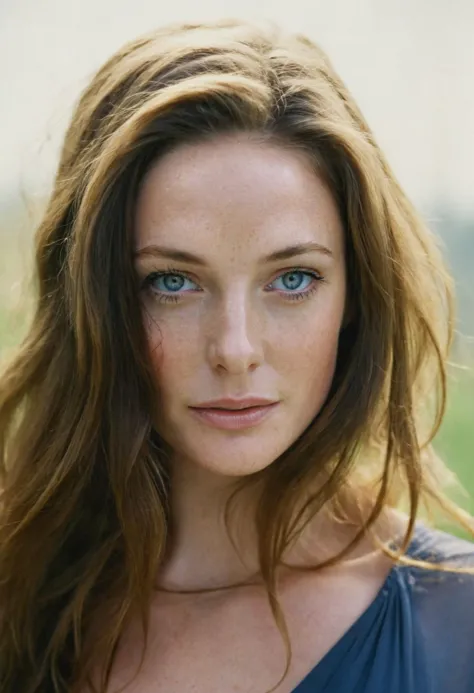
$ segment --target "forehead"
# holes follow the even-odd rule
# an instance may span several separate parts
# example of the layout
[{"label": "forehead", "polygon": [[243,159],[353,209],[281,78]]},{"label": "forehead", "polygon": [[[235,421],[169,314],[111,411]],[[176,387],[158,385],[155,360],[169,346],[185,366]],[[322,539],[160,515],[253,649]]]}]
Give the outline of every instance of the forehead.
[{"label": "forehead", "polygon": [[141,186],[136,205],[136,244],[140,246],[155,242],[173,240],[202,253],[218,248],[239,246],[244,250],[273,250],[283,243],[317,241],[332,248],[335,255],[342,251],[343,233],[337,208],[331,192],[320,175],[316,173],[308,154],[273,142],[259,140],[247,134],[238,134],[180,146],[162,158],[150,169]]}]

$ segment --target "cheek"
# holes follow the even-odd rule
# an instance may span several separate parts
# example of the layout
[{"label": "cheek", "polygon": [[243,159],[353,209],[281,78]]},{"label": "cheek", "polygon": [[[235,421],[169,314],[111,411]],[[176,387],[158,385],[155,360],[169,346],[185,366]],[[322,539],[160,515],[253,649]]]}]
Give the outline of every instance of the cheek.
[{"label": "cheek", "polygon": [[180,386],[180,382],[184,382],[188,374],[192,374],[196,369],[198,354],[196,347],[197,341],[190,328],[189,322],[174,321],[171,325],[166,319],[152,320],[148,319],[147,329],[148,356],[151,363],[156,385],[164,392],[171,389],[176,393]]},{"label": "cheek", "polygon": [[330,390],[336,366],[340,326],[341,321],[330,316],[325,320],[320,314],[318,319],[305,321],[304,328],[297,332],[288,332],[282,344],[280,337],[282,370],[292,387],[293,392],[300,396],[301,402],[311,403],[315,406],[321,405]]},{"label": "cheek", "polygon": [[319,377],[324,380],[328,377],[332,377],[337,356],[338,340],[338,332],[328,332],[317,330],[306,333],[297,351],[293,350],[293,357],[291,361],[292,368],[303,376],[310,377]]}]

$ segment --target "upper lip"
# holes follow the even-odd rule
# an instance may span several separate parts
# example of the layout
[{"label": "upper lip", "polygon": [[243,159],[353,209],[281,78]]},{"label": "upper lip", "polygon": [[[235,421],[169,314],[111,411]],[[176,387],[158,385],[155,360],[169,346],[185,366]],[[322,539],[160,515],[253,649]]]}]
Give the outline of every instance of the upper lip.
[{"label": "upper lip", "polygon": [[222,408],[236,410],[242,409],[254,406],[263,406],[276,403],[276,400],[263,397],[251,396],[243,398],[223,398],[205,402],[192,406],[192,408]]}]

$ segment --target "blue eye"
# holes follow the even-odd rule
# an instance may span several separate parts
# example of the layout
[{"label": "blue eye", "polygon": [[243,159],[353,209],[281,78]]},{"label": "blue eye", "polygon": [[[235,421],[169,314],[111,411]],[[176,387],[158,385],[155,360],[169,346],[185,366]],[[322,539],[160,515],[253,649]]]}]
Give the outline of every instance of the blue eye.
[{"label": "blue eye", "polygon": [[315,277],[312,273],[301,271],[303,270],[292,270],[281,275],[276,281],[282,281],[284,285],[283,290],[286,291],[305,291],[311,284]]},{"label": "blue eye", "polygon": [[[165,276],[158,277],[156,281],[158,290],[177,291],[182,288],[184,282],[184,278],[180,276],[174,275],[163,275]],[[159,283],[161,279],[163,283],[163,287],[159,287]]]},{"label": "blue eye", "polygon": [[302,300],[310,297],[317,288],[318,283],[324,281],[324,277],[313,271],[297,269],[292,269],[279,276],[273,283],[274,284],[280,280],[283,284],[283,289],[278,288],[276,289],[286,300]]},{"label": "blue eye", "polygon": [[158,291],[169,292],[176,292],[181,290],[186,282],[192,281],[183,275],[174,273],[162,273],[155,277],[150,284],[155,287]]},{"label": "blue eye", "polygon": [[[174,271],[169,271],[165,272],[154,272],[147,276],[144,282],[144,287],[152,291],[158,298],[160,302],[177,302],[181,296],[182,290],[186,282],[193,284],[190,290],[195,290],[196,284],[182,273]],[[185,290],[189,291],[189,287]]]}]

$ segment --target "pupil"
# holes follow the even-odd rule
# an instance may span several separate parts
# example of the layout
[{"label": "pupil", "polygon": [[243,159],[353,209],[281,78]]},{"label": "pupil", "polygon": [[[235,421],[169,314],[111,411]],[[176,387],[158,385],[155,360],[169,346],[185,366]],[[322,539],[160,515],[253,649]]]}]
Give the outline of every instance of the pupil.
[{"label": "pupil", "polygon": [[288,287],[294,289],[296,288],[300,285],[301,281],[301,272],[294,272],[286,276],[288,277],[287,281]]},{"label": "pupil", "polygon": [[184,280],[183,278],[176,275],[171,275],[164,278],[165,285],[167,289],[173,291],[181,288]]}]

